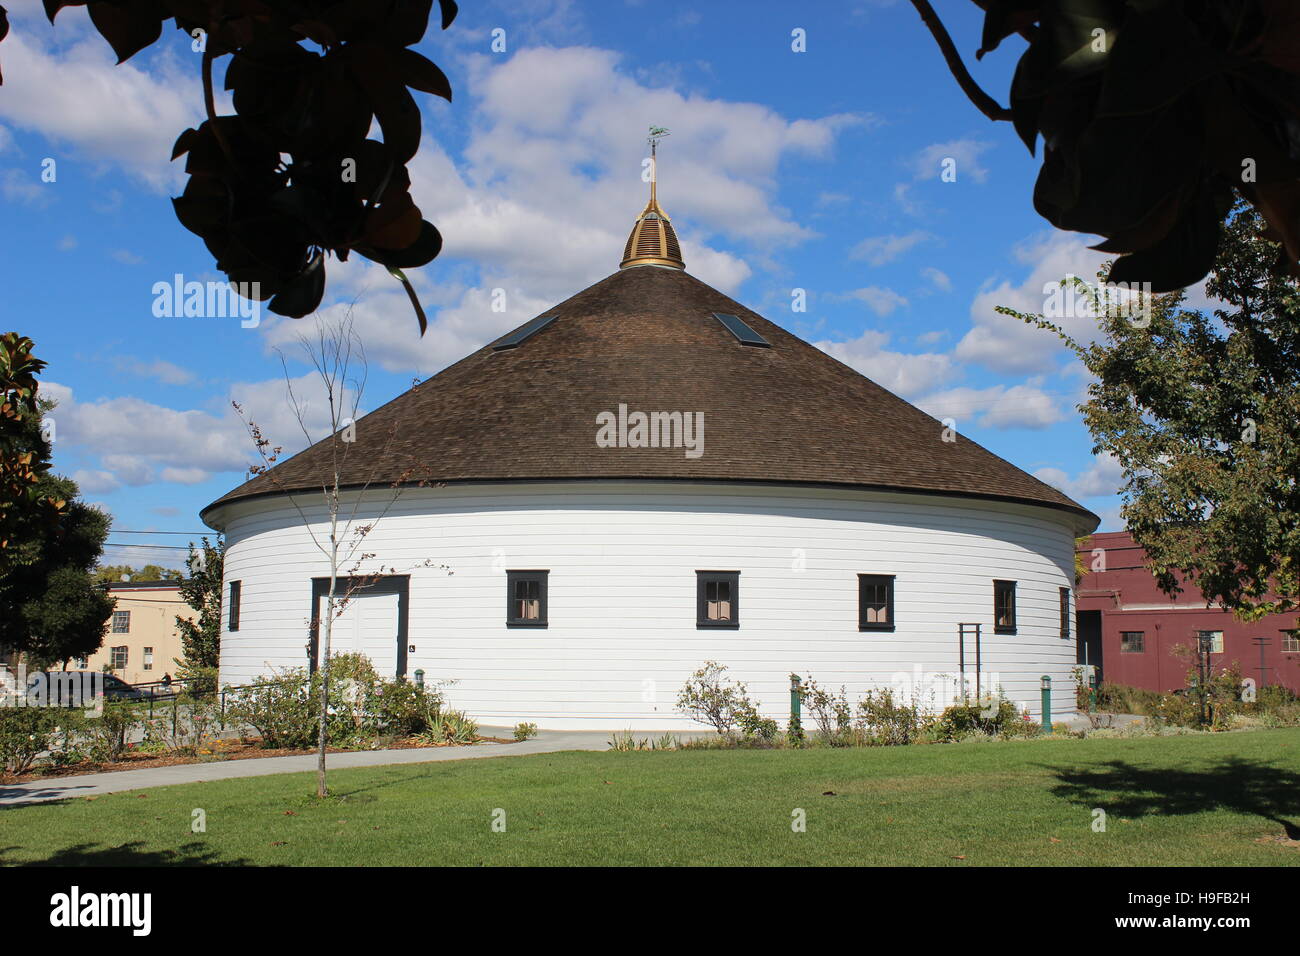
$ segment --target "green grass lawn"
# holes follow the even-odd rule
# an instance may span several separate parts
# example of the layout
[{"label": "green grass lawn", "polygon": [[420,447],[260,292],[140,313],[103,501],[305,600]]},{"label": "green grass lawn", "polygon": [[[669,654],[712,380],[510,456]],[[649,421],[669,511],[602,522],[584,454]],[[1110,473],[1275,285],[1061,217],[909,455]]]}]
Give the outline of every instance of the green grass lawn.
[{"label": "green grass lawn", "polygon": [[[240,863],[294,865],[798,864],[1029,865],[1300,865],[1300,849],[1269,838],[1300,835],[1300,729],[1163,738],[1028,741],[847,750],[564,753],[335,771],[329,776],[335,795],[323,803],[314,799],[314,775],[296,774],[178,786],[0,810],[0,863],[115,864]],[[207,833],[191,833],[193,809],[206,811]],[[1093,807],[1108,811],[1106,833],[1093,832]],[[792,810],[806,810],[806,833],[791,832]],[[492,831],[494,809],[505,810],[506,832]]]}]

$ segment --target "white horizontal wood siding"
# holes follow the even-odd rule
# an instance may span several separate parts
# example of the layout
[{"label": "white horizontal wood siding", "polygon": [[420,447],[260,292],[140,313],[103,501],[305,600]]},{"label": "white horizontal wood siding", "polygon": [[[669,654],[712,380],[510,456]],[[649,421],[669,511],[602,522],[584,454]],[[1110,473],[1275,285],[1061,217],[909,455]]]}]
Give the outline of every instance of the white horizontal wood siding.
[{"label": "white horizontal wood siding", "polygon": [[[786,722],[792,671],[857,698],[867,689],[957,673],[957,624],[981,622],[984,684],[995,683],[1038,718],[1041,674],[1054,678],[1054,714],[1071,713],[1075,640],[1059,637],[1059,588],[1073,585],[1073,536],[1070,516],[1047,508],[929,495],[715,484],[590,482],[462,486],[405,490],[368,535],[364,549],[377,555],[364,569],[410,575],[409,674],[423,668],[429,680],[456,681],[446,692],[452,704],[487,725],[531,721],[548,728],[667,729],[693,726],[675,710],[676,694],[691,672],[710,659],[726,664],[770,716]],[[295,509],[281,498],[231,504],[210,517],[227,532],[226,579],[243,581],[240,631],[222,634],[221,679],[226,684],[250,683],[274,668],[305,665],[312,578],[329,573]],[[696,570],[739,570],[740,627],[735,630],[696,629]],[[549,569],[549,628],[505,627],[507,569]],[[895,632],[858,631],[858,573],[895,575]],[[993,633],[993,579],[1017,581],[1018,634]],[[361,524],[373,521],[391,494],[372,493],[358,513]],[[298,498],[322,539],[326,517],[316,498]]]}]

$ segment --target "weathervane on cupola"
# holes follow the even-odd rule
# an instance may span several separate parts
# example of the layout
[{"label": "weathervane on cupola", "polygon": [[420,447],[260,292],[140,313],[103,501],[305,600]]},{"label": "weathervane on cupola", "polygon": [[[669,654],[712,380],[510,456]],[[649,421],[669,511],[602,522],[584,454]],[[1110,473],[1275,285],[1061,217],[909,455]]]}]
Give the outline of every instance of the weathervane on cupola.
[{"label": "weathervane on cupola", "polygon": [[650,167],[650,196],[649,201],[635,223],[626,245],[624,257],[619,269],[641,266],[654,266],[684,270],[684,263],[676,234],[669,218],[657,203],[657,144],[664,137],[671,134],[666,128],[651,126],[649,130],[648,142],[651,148]]}]

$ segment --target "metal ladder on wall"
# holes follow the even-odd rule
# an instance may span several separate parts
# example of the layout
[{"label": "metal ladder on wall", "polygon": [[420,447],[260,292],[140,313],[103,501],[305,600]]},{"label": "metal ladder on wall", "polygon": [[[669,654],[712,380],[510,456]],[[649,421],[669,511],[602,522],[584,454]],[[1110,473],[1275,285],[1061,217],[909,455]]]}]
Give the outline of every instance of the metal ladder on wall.
[{"label": "metal ladder on wall", "polygon": [[967,696],[966,663],[966,642],[968,637],[973,637],[974,641],[975,693],[975,699],[979,699],[981,695],[981,647],[982,625],[978,623],[959,623],[959,674],[960,686],[963,697]]}]

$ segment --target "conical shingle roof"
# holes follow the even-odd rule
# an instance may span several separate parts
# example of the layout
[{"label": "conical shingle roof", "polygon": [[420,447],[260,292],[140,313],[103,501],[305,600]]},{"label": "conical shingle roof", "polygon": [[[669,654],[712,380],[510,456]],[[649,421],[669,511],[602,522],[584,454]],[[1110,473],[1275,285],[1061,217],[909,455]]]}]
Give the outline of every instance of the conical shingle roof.
[{"label": "conical shingle roof", "polygon": [[[482,348],[359,420],[343,473],[344,485],[383,484],[398,480],[456,482],[588,479],[704,480],[851,486],[1018,501],[1061,509],[1073,515],[1080,534],[1094,529],[1098,519],[1071,499],[961,435],[944,442],[944,425],[830,356],[679,269],[650,266],[623,268],[542,314],[554,318],[512,349]],[[630,411],[703,413],[704,453],[691,458],[679,447],[601,447],[597,442],[599,415],[618,412],[620,404]],[[329,473],[330,446],[323,441],[235,489],[207,508],[254,496],[318,488]],[[713,313],[735,315],[769,343],[769,348],[743,344]]]}]

